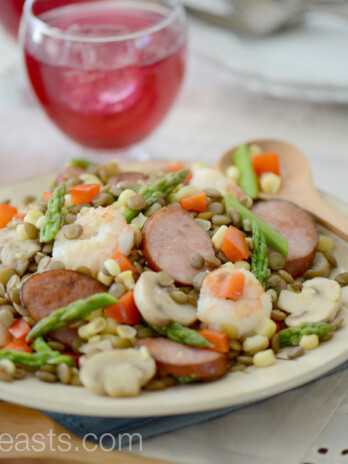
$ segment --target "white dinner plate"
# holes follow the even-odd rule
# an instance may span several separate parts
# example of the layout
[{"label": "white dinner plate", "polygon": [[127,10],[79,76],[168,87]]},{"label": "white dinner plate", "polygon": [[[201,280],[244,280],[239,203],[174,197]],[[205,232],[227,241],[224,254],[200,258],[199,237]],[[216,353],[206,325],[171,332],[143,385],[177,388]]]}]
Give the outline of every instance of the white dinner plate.
[{"label": "white dinner plate", "polygon": [[[260,400],[302,385],[328,372],[348,360],[348,311],[342,308],[340,315],[345,318],[343,327],[335,333],[333,339],[302,357],[295,360],[278,360],[275,365],[264,368],[249,367],[245,372],[230,373],[221,380],[209,383],[174,387],[158,392],[142,392],[138,397],[132,398],[113,399],[94,395],[84,388],[58,384],[50,384],[39,381],[35,376],[29,376],[24,380],[10,383],[0,382],[0,399],[34,408],[62,413],[106,417],[129,417],[173,415],[198,412],[233,406]],[[25,194],[37,194],[47,189],[53,176],[48,175],[0,188],[0,201],[6,198],[12,198],[16,204]],[[348,244],[326,231],[335,240],[335,254],[341,269],[348,270]],[[348,206],[333,197],[325,195],[325,199],[340,212],[348,216]],[[348,300],[348,286],[343,299]]]}]

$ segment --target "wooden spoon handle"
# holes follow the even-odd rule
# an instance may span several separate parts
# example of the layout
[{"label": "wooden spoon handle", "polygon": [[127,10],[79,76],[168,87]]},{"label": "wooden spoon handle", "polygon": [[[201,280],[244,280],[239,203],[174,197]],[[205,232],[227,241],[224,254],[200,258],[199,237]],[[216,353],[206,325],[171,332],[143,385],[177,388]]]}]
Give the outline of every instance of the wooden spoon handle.
[{"label": "wooden spoon handle", "polygon": [[314,215],[317,221],[343,239],[348,242],[348,218],[339,213],[326,203],[314,189],[311,193],[308,191],[306,195],[298,196],[294,201],[296,204]]}]

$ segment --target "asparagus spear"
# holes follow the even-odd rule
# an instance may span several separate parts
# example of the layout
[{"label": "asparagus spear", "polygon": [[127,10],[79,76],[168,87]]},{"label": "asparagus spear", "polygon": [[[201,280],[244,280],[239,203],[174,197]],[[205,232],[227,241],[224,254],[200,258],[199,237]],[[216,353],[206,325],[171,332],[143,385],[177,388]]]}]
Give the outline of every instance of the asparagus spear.
[{"label": "asparagus spear", "polygon": [[319,337],[322,337],[335,330],[335,329],[331,324],[323,323],[305,323],[299,326],[295,327],[290,327],[282,330],[278,332],[281,347],[296,345],[300,342],[302,336],[305,335],[315,334]]},{"label": "asparagus spear", "polygon": [[268,265],[268,249],[264,235],[261,230],[257,223],[253,220],[252,226],[252,230],[254,246],[252,257],[251,266],[251,270],[252,272],[264,287],[264,282],[266,277]]},{"label": "asparagus spear", "polygon": [[92,164],[90,162],[84,159],[80,158],[78,159],[71,159],[70,164],[72,167],[76,167],[86,169]]},{"label": "asparagus spear", "polygon": [[259,191],[258,184],[258,179],[253,167],[250,154],[249,148],[247,144],[241,144],[234,153],[233,158],[235,165],[239,168],[240,174],[240,180],[239,184],[245,194],[249,195],[250,197],[254,199],[258,198]]},{"label": "asparagus spear", "polygon": [[51,197],[48,202],[44,225],[40,232],[40,242],[47,243],[53,240],[57,234],[62,224],[63,219],[62,210],[63,205],[64,207],[66,188],[65,184],[63,184],[57,187],[56,187]]},{"label": "asparagus spear", "polygon": [[166,336],[173,341],[192,346],[197,347],[210,347],[212,346],[204,337],[194,330],[184,327],[180,324],[175,322],[170,322],[166,328]]},{"label": "asparagus spear", "polygon": [[74,361],[72,357],[68,355],[63,355],[57,351],[41,351],[34,353],[21,352],[12,350],[0,350],[0,359],[7,359],[11,361],[18,366],[20,366],[28,370],[34,371],[39,369],[46,364],[57,365],[65,363],[71,366],[75,365]]},{"label": "asparagus spear", "polygon": [[38,322],[31,330],[27,336],[26,340],[28,341],[58,329],[66,325],[71,321],[79,319],[83,319],[93,312],[94,310],[108,306],[117,303],[117,300],[108,293],[98,293],[84,300],[78,300],[65,307],[56,310],[49,315]]},{"label": "asparagus spear", "polygon": [[41,336],[37,338],[36,338],[31,345],[31,347],[34,351],[39,352],[54,352]]},{"label": "asparagus spear", "polygon": [[267,224],[249,210],[239,203],[239,201],[235,199],[228,195],[225,195],[225,205],[226,211],[230,206],[236,210],[240,213],[242,219],[248,219],[252,222],[255,221],[264,235],[266,240],[267,244],[286,257],[288,253],[288,241],[281,235],[273,229]]},{"label": "asparagus spear", "polygon": [[[175,173],[170,173],[153,183],[149,185],[145,186],[138,190],[138,194],[143,195],[146,200],[146,205],[143,210],[149,207],[161,198],[165,198],[173,191],[176,186],[180,184],[185,180],[188,175],[190,171],[186,169],[187,170],[182,170]],[[123,215],[129,224],[140,212],[127,207],[127,208]]]}]

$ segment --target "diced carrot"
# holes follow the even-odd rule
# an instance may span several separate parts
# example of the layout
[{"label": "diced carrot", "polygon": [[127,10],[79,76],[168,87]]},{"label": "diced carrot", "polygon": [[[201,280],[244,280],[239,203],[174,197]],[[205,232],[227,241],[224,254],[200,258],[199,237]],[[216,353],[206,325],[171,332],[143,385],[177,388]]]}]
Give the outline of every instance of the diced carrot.
[{"label": "diced carrot", "polygon": [[76,186],[75,186],[70,189],[71,197],[71,201],[73,205],[87,204],[91,202],[100,192],[101,188],[101,184],[81,184]]},{"label": "diced carrot", "polygon": [[184,183],[186,184],[186,185],[190,183],[191,179],[193,178],[193,174],[191,172],[186,178]]},{"label": "diced carrot", "polygon": [[21,220],[23,221],[26,215],[26,213],[18,213],[14,215],[12,219],[17,220]]},{"label": "diced carrot", "polygon": [[44,192],[43,195],[43,201],[48,202],[51,197],[53,193],[54,192],[48,191],[46,192]]},{"label": "diced carrot", "polygon": [[130,270],[131,272],[135,274],[137,273],[136,269],[132,263],[122,252],[118,251],[113,255],[112,259],[113,259],[119,264],[121,271],[122,272]]},{"label": "diced carrot", "polygon": [[141,321],[141,314],[137,308],[134,300],[133,291],[129,291],[121,297],[118,303],[110,306],[106,307],[106,312],[109,317],[115,319],[117,322],[130,325],[139,324]]},{"label": "diced carrot", "polygon": [[33,350],[24,342],[20,340],[14,340],[3,347],[4,350],[10,350],[24,352],[29,353],[33,353]]},{"label": "diced carrot", "polygon": [[245,275],[241,272],[230,274],[221,282],[221,284],[214,295],[218,298],[223,298],[237,300],[243,295],[244,286],[245,282]]},{"label": "diced carrot", "polygon": [[28,323],[22,318],[15,320],[9,329],[8,329],[11,334],[14,338],[14,339],[19,340],[24,342],[27,336],[31,329]]},{"label": "diced carrot", "polygon": [[193,211],[198,213],[202,213],[206,212],[207,206],[207,197],[205,192],[197,194],[181,199],[179,202],[182,208],[186,210],[187,211]]},{"label": "diced carrot", "polygon": [[263,173],[267,172],[271,172],[279,176],[280,174],[280,168],[279,155],[276,153],[265,153],[261,154],[252,156],[252,162],[255,172],[259,178]]},{"label": "diced carrot", "polygon": [[221,249],[226,255],[230,261],[234,263],[241,260],[248,258],[249,250],[249,246],[242,233],[236,227],[230,226],[226,232],[223,241]]},{"label": "diced carrot", "polygon": [[6,227],[6,226],[13,218],[18,212],[17,208],[9,205],[5,203],[1,204],[0,205],[0,229]]},{"label": "diced carrot", "polygon": [[209,342],[213,345],[212,347],[208,347],[208,349],[222,353],[228,353],[229,351],[229,343],[227,334],[224,332],[208,329],[202,329],[197,331],[197,332],[201,335]]},{"label": "diced carrot", "polygon": [[182,170],[186,168],[186,165],[184,163],[178,162],[176,163],[171,164],[167,166],[166,166],[165,170],[171,172],[177,172]]}]

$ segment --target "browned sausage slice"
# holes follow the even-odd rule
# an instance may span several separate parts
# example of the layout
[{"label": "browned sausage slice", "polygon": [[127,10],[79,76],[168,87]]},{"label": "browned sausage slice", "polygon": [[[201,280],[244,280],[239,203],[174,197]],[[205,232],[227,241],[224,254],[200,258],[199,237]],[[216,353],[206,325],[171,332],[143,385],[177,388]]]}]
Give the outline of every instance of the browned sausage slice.
[{"label": "browned sausage slice", "polygon": [[117,176],[113,177],[108,180],[108,183],[114,186],[121,182],[126,181],[132,183],[136,183],[139,181],[145,181],[147,180],[149,176],[145,174],[144,173],[127,171],[119,174]]},{"label": "browned sausage slice", "polygon": [[294,278],[301,276],[311,265],[315,254],[319,236],[316,224],[312,217],[306,212],[292,203],[281,200],[269,200],[257,203],[253,206],[252,211],[265,222],[282,235],[288,240],[289,246],[288,256],[286,262],[285,270],[291,274]]},{"label": "browned sausage slice", "polygon": [[208,350],[190,347],[181,344],[164,338],[144,338],[137,341],[139,346],[146,346],[150,354],[156,361],[158,369],[166,372],[171,375],[178,377],[182,377],[195,378],[201,380],[212,380],[223,376],[228,371],[228,364],[227,359],[223,354]]},{"label": "browned sausage slice", "polygon": [[145,258],[152,269],[156,271],[166,271],[174,278],[176,282],[186,285],[191,285],[196,274],[202,271],[194,268],[190,263],[190,256],[194,253],[198,253],[203,257],[214,254],[214,252],[211,239],[205,230],[193,219],[191,215],[178,206],[164,208],[153,214],[146,222],[143,231],[143,251]]},{"label": "browned sausage slice", "polygon": [[[64,307],[77,300],[86,298],[94,294],[107,291],[106,287],[93,278],[75,271],[63,270],[54,270],[36,274],[24,282],[21,288],[21,300],[33,319],[37,322],[57,309]],[[76,337],[76,331],[68,327],[64,327],[49,334],[54,338],[69,346]]]}]

